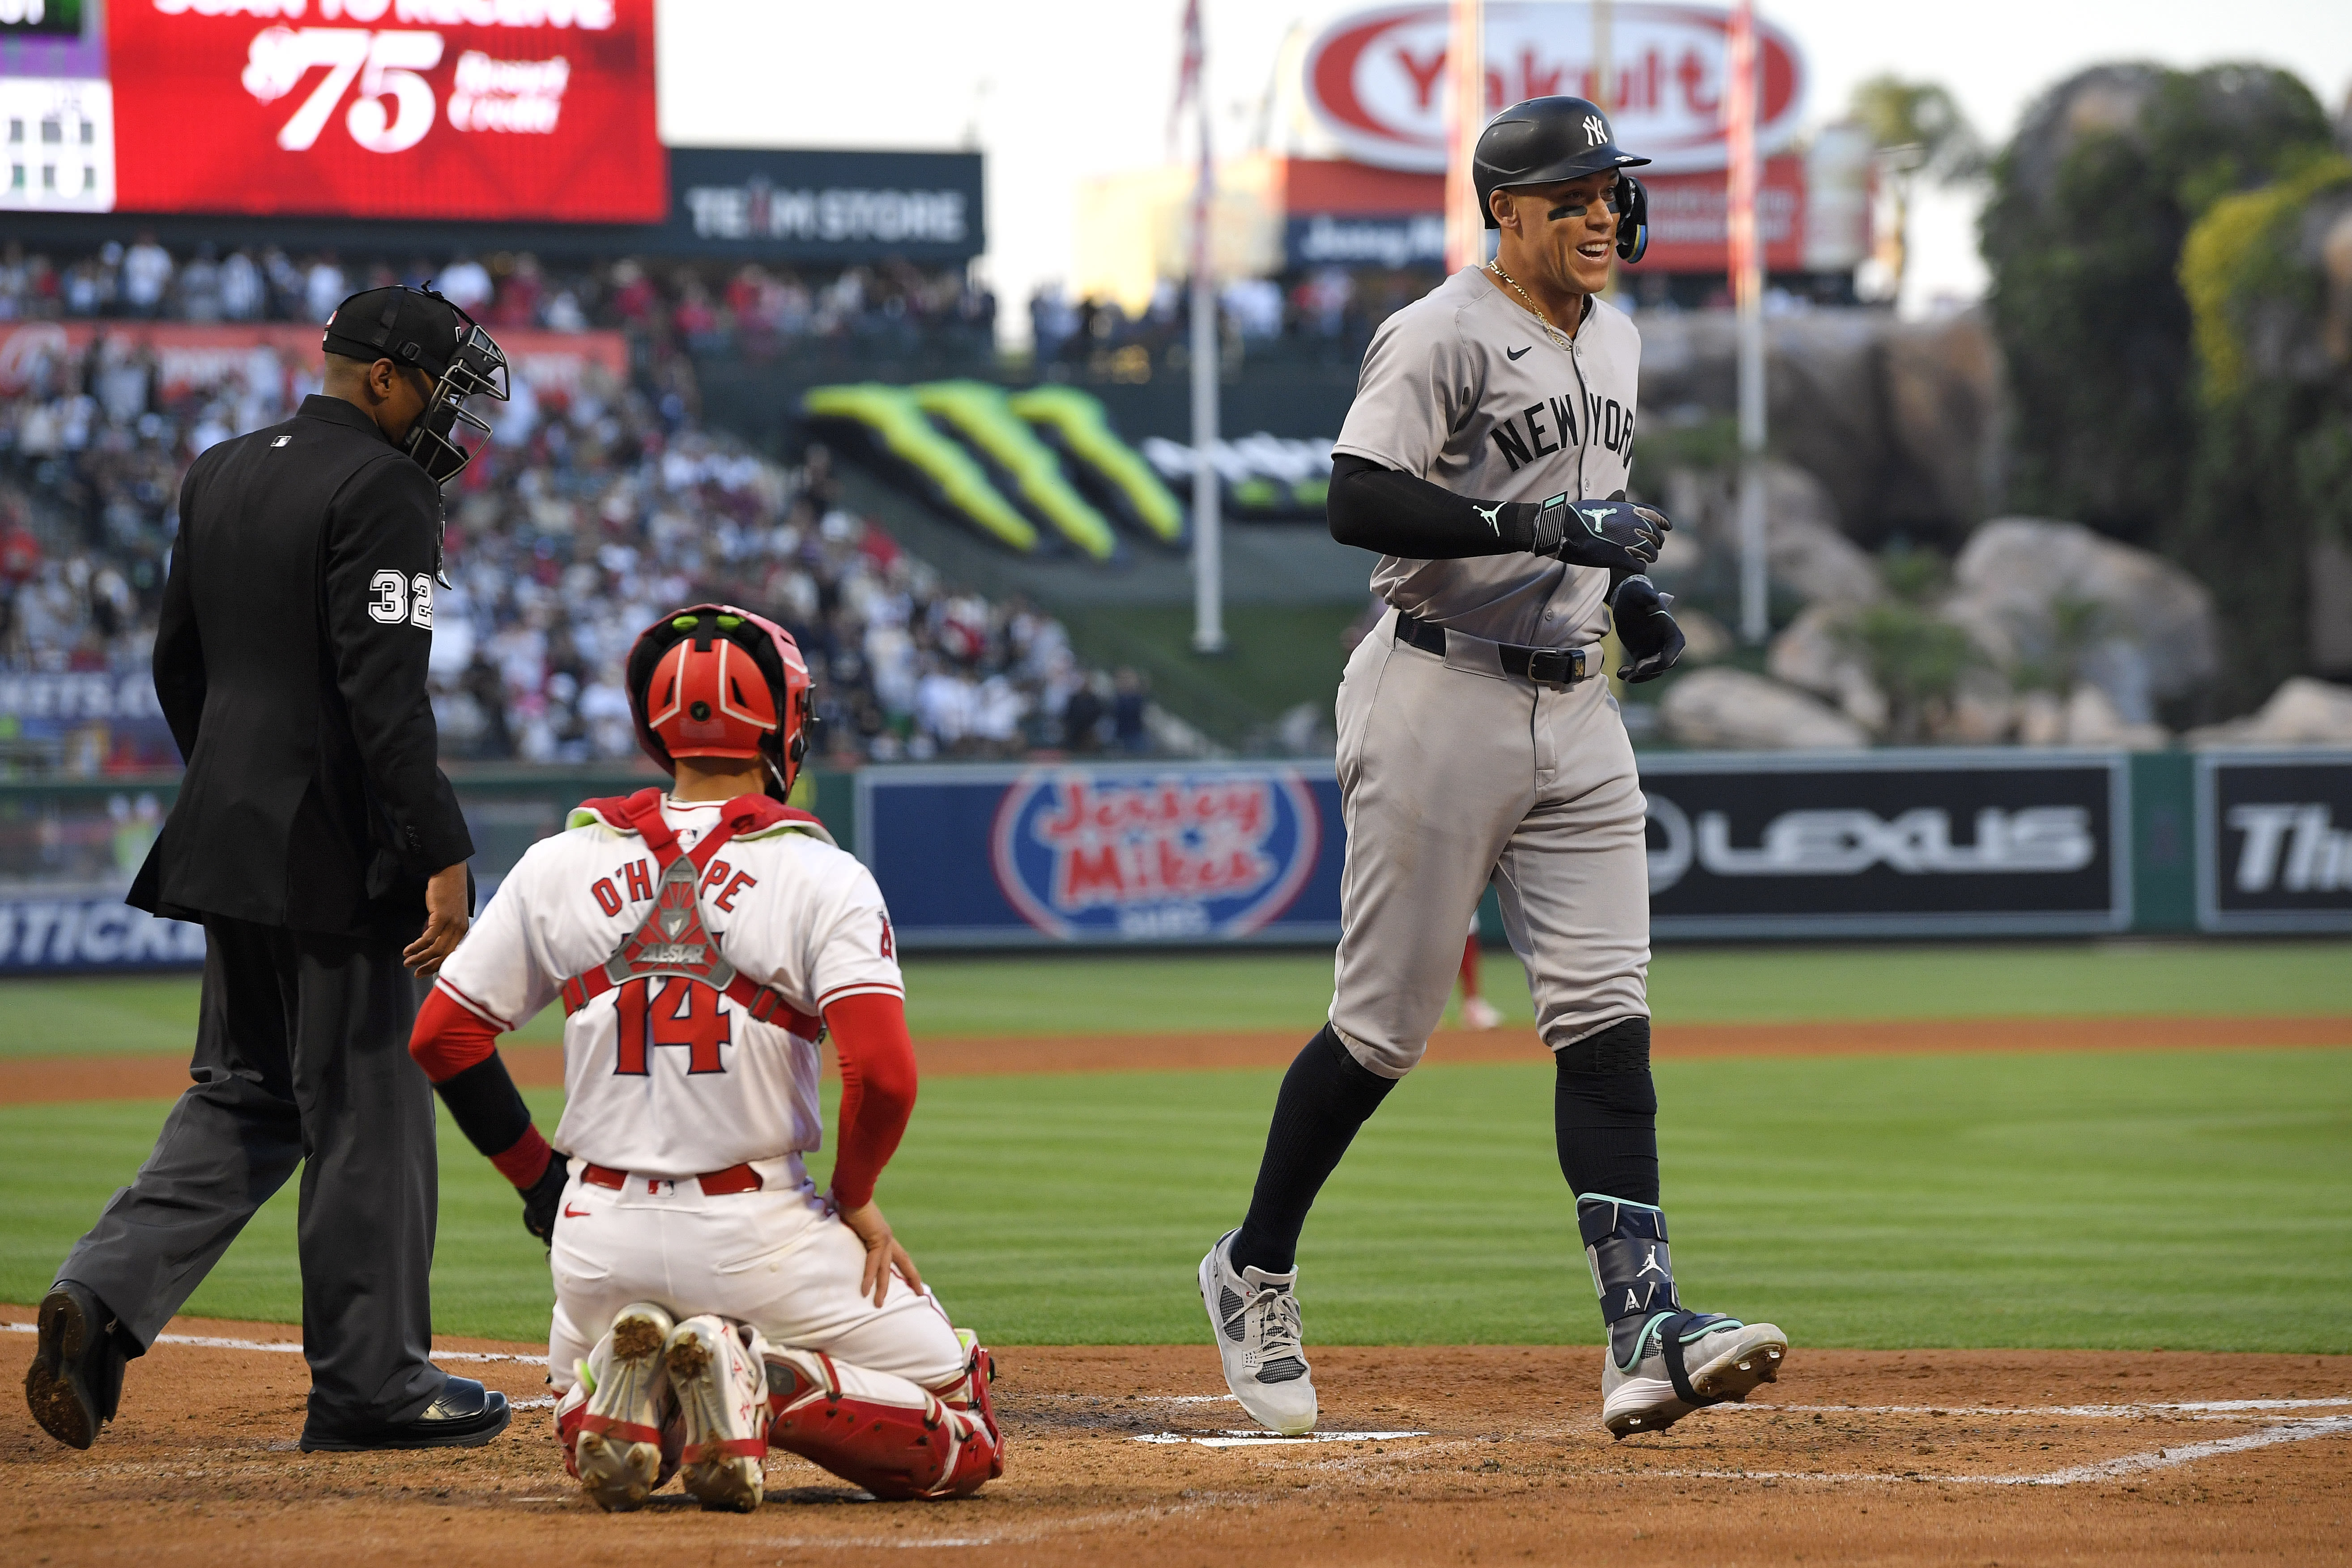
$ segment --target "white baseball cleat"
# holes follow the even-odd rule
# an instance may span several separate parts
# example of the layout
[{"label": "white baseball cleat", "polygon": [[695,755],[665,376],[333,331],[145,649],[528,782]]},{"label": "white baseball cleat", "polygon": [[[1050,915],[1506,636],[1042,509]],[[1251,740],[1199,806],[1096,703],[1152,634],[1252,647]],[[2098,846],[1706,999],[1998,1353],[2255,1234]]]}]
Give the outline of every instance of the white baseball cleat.
[{"label": "white baseball cleat", "polygon": [[1284,1436],[1300,1436],[1313,1429],[1318,1416],[1317,1398],[1304,1351],[1301,1315],[1294,1292],[1297,1271],[1276,1275],[1250,1267],[1236,1274],[1230,1263],[1230,1247],[1236,1232],[1229,1232],[1212,1247],[1200,1265],[1198,1280],[1229,1387],[1254,1421]]},{"label": "white baseball cleat", "polygon": [[1461,1013],[1462,1023],[1465,1028],[1483,1031],[1495,1029],[1504,1021],[1498,1009],[1482,997],[1466,997],[1463,1002]]},{"label": "white baseball cleat", "polygon": [[[1787,1336],[1774,1324],[1745,1324],[1729,1318],[1706,1319],[1695,1314],[1680,1314],[1654,1322],[1641,1339],[1639,1354],[1630,1368],[1620,1368],[1613,1353],[1604,1349],[1602,1419],[1612,1436],[1621,1439],[1635,1432],[1662,1431],[1693,1411],[1710,1404],[1744,1401],[1758,1384],[1775,1381],[1788,1349]],[[1693,1399],[1686,1399],[1677,1387],[1670,1358],[1677,1357]]]},{"label": "white baseball cleat", "polygon": [[764,1363],[767,1347],[758,1331],[709,1314],[679,1321],[668,1336],[664,1357],[669,1386],[678,1405],[684,1429],[682,1486],[707,1509],[755,1512],[763,1497],[762,1464],[767,1449],[768,1384]]},{"label": "white baseball cleat", "polygon": [[665,1479],[662,1465],[662,1402],[667,1392],[662,1352],[675,1325],[668,1312],[658,1305],[640,1301],[621,1310],[608,1332],[580,1365],[582,1381],[589,1392],[572,1454],[583,1488],[598,1507],[608,1511],[627,1511],[640,1507]]}]

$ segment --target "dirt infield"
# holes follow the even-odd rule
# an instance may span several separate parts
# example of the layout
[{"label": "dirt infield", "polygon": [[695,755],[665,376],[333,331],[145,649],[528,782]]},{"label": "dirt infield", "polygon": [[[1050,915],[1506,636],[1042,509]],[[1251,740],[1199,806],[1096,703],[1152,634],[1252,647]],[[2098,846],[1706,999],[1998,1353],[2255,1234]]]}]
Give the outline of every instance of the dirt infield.
[{"label": "dirt infield", "polygon": [[[1058,1563],[1421,1563],[1504,1558],[1618,1563],[2348,1561],[2352,1548],[2352,1357],[2105,1352],[1793,1351],[1784,1379],[1748,1405],[1699,1413],[1670,1432],[1612,1444],[1597,1424],[1596,1350],[1526,1347],[1321,1352],[1325,1439],[1212,1446],[1239,1423],[1206,1346],[1015,1349],[1004,1353],[998,1394],[1013,1449],[1006,1477],[963,1504],[875,1504],[795,1458],[771,1458],[769,1502],[756,1516],[703,1515],[672,1488],[640,1515],[600,1516],[564,1480],[539,1407],[484,1450],[429,1455],[303,1456],[294,1450],[307,1378],[286,1326],[182,1321],[171,1331],[231,1343],[159,1343],[130,1373],[121,1416],[87,1455],[51,1444],[12,1397],[0,1425],[0,1469],[11,1495],[0,1557],[18,1563],[378,1562],[766,1563],[897,1548],[957,1548],[976,1561]],[[523,1400],[545,1397],[532,1347],[452,1341],[442,1360]],[[0,1330],[0,1366],[13,1382],[30,1356],[31,1333]]]},{"label": "dirt infield", "polygon": [[[2042,1018],[1657,1026],[1653,1049],[1657,1058],[1793,1057],[2010,1051],[2268,1048],[2352,1046],[2352,1017]],[[1288,1063],[1306,1038],[1301,1031],[929,1038],[916,1042],[919,1070],[930,1077],[1280,1067]],[[184,1057],[116,1056],[0,1060],[0,1105],[174,1097],[189,1086]],[[1539,1061],[1544,1048],[1531,1028],[1521,1025],[1485,1033],[1443,1029],[1432,1039],[1429,1059],[1434,1062]],[[563,1078],[560,1046],[509,1044],[501,1048],[516,1080],[526,1087],[560,1087]]]}]

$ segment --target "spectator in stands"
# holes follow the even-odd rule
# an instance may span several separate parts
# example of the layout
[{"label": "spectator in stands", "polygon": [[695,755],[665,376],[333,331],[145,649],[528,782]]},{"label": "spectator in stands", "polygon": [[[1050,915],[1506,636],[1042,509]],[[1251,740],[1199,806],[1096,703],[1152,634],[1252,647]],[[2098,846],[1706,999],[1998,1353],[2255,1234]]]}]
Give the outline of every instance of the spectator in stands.
[{"label": "spectator in stands", "polygon": [[451,302],[470,314],[480,315],[492,297],[492,282],[488,270],[478,260],[468,256],[460,256],[438,274],[434,285]]},{"label": "spectator in stands", "polygon": [[149,320],[160,314],[175,269],[170,253],[158,244],[152,232],[142,232],[124,256],[121,270],[121,295],[130,315]]},{"label": "spectator in stands", "polygon": [[257,321],[265,311],[268,300],[267,283],[263,270],[243,247],[234,251],[221,265],[219,281],[222,317],[230,321]]},{"label": "spectator in stands", "polygon": [[1111,721],[1114,739],[1120,749],[1131,753],[1141,753],[1149,749],[1150,742],[1146,722],[1146,691],[1141,677],[1131,667],[1120,667],[1114,679]]}]

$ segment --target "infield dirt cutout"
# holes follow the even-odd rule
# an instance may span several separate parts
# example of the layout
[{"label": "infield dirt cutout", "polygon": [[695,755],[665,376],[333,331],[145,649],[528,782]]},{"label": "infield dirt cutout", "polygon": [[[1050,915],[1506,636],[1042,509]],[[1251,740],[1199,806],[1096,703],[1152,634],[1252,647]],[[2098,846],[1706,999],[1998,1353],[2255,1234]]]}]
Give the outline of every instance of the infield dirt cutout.
[{"label": "infield dirt cutout", "polygon": [[[832,1560],[908,1547],[1004,1563],[1396,1563],[1510,1559],[1612,1563],[2316,1562],[2352,1559],[2352,1357],[2063,1352],[1835,1352],[1795,1346],[1783,1378],[1744,1406],[1701,1411],[1668,1432],[1612,1442],[1598,1424],[1597,1348],[1320,1348],[1324,1439],[1203,1446],[1248,1426],[1223,1392],[1209,1346],[1005,1348],[996,1393],[1010,1447],[1005,1477],[962,1503],[877,1503],[795,1457],[770,1457],[768,1503],[754,1516],[703,1514],[673,1484],[635,1516],[600,1515],[563,1476],[542,1405],[521,1409],[506,1435],[478,1451],[309,1457],[296,1451],[308,1379],[289,1326],[179,1321],[167,1339],[130,1368],[121,1415],[87,1454],[53,1444],[12,1396],[0,1445],[12,1505],[0,1532],[7,1563],[732,1563]],[[528,1402],[545,1399],[538,1347],[455,1340],[436,1349],[443,1364]],[[17,1380],[33,1350],[29,1309],[0,1308],[7,1374]]]}]

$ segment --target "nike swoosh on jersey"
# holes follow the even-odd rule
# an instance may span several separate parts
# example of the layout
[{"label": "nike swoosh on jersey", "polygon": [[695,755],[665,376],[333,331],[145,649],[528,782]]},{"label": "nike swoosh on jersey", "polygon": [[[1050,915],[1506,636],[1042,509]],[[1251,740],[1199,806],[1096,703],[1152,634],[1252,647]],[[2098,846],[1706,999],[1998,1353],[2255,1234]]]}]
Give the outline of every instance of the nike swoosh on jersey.
[{"label": "nike swoosh on jersey", "polygon": [[591,1217],[591,1212],[583,1209],[575,1209],[567,1204],[562,1209],[562,1217]]},{"label": "nike swoosh on jersey", "polygon": [[1507,350],[1507,359],[1515,362],[1531,350],[1531,345],[1527,345],[1515,350]]}]

